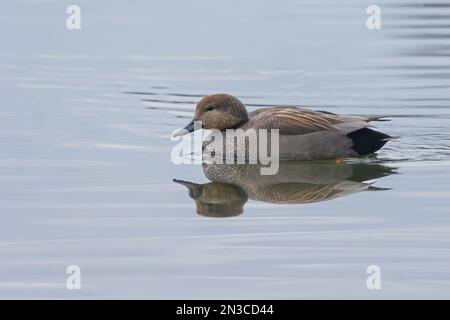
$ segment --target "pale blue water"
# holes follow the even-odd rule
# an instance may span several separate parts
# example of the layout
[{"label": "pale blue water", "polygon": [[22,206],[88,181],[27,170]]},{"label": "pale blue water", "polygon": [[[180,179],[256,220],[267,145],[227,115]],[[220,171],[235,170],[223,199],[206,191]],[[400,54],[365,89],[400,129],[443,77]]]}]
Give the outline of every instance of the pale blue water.
[{"label": "pale blue water", "polygon": [[[82,30],[69,32],[65,27],[67,1],[3,1],[0,12],[0,184],[0,298],[450,298],[450,104],[450,4],[445,1],[381,1],[382,30],[370,31],[365,26],[368,1],[209,1],[77,1],[82,11]],[[231,185],[210,185],[221,197],[194,202],[185,187],[173,182],[173,178],[202,185],[209,182],[200,165],[175,166],[170,160],[172,131],[185,125],[202,95],[223,91],[237,96],[252,108],[260,105],[289,104],[348,114],[387,114],[393,121],[376,124],[379,130],[403,137],[384,148],[375,161],[316,169],[299,164],[296,173],[278,177],[281,184],[250,180],[244,175],[225,177]],[[82,269],[82,290],[67,290],[65,268],[73,263]],[[377,264],[382,270],[382,290],[366,289],[366,267]],[[213,218],[226,207],[232,218]]]}]

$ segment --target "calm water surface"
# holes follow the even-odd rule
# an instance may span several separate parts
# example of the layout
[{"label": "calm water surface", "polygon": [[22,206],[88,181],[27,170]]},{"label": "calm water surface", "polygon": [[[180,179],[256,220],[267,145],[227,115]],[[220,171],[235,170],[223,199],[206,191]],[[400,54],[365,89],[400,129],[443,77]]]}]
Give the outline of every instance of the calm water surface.
[{"label": "calm water surface", "polygon": [[[4,1],[0,14],[0,137],[0,298],[450,298],[450,4],[445,1],[381,1],[382,30],[370,31],[365,26],[369,1],[227,1],[135,1],[131,4],[117,1],[77,1],[82,10],[82,30],[69,32],[65,26],[67,1]],[[331,163],[283,163],[278,175],[270,179],[255,176],[253,167],[215,168],[192,165],[175,166],[170,160],[172,131],[185,125],[202,95],[223,91],[237,96],[252,109],[267,105],[294,105],[347,114],[387,114],[393,121],[376,123],[379,130],[403,137],[387,145],[375,159],[366,159],[339,165]],[[76,264],[82,269],[82,291],[66,290],[66,266]],[[366,289],[366,267],[377,264],[382,269],[382,291]]]}]

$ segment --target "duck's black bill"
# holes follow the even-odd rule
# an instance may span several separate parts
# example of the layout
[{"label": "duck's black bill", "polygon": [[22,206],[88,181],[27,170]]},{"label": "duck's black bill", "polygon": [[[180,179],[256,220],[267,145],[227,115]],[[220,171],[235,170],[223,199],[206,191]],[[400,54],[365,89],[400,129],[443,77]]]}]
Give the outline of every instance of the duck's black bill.
[{"label": "duck's black bill", "polygon": [[174,134],[172,135],[175,137],[185,135],[185,134],[193,132],[195,129],[195,122],[193,119],[187,126],[182,129],[178,131]]}]

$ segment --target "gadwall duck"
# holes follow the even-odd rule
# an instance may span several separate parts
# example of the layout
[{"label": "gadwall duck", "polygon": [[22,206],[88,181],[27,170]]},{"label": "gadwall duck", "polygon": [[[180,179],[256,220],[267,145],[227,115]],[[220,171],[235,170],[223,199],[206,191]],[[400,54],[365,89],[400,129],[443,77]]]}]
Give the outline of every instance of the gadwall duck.
[{"label": "gadwall duck", "polygon": [[243,103],[235,97],[224,93],[220,93],[203,97],[196,107],[194,119],[183,129],[174,135],[177,136],[192,132],[196,129],[194,125],[196,121],[200,121],[203,129],[217,129],[225,133],[225,129],[253,129],[257,130],[264,129],[279,129],[279,160],[319,160],[366,156],[374,153],[385,145],[387,141],[397,138],[368,128],[370,126],[369,122],[385,120],[383,116],[352,116],[340,115],[328,112],[292,107],[264,107],[248,113]]},{"label": "gadwall duck", "polygon": [[205,176],[212,182],[201,184],[175,179],[173,181],[188,188],[190,197],[195,201],[198,215],[216,217],[230,217],[242,214],[244,205],[250,199],[263,202],[282,204],[302,204],[318,202],[335,199],[364,191],[381,191],[389,189],[375,187],[370,181],[397,173],[395,168],[375,164],[353,163],[336,164],[329,162],[281,161],[279,171],[274,175],[268,176],[260,175],[260,165],[242,164],[209,164],[205,163],[202,165]]}]

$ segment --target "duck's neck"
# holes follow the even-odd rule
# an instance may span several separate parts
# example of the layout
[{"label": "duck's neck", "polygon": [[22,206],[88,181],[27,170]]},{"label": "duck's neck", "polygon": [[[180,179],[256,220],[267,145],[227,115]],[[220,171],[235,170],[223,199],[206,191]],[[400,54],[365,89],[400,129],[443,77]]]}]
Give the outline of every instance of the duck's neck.
[{"label": "duck's neck", "polygon": [[249,121],[248,117],[245,118],[238,122],[235,126],[228,128],[224,130],[221,131],[224,131],[228,129],[237,129],[241,127]]}]

